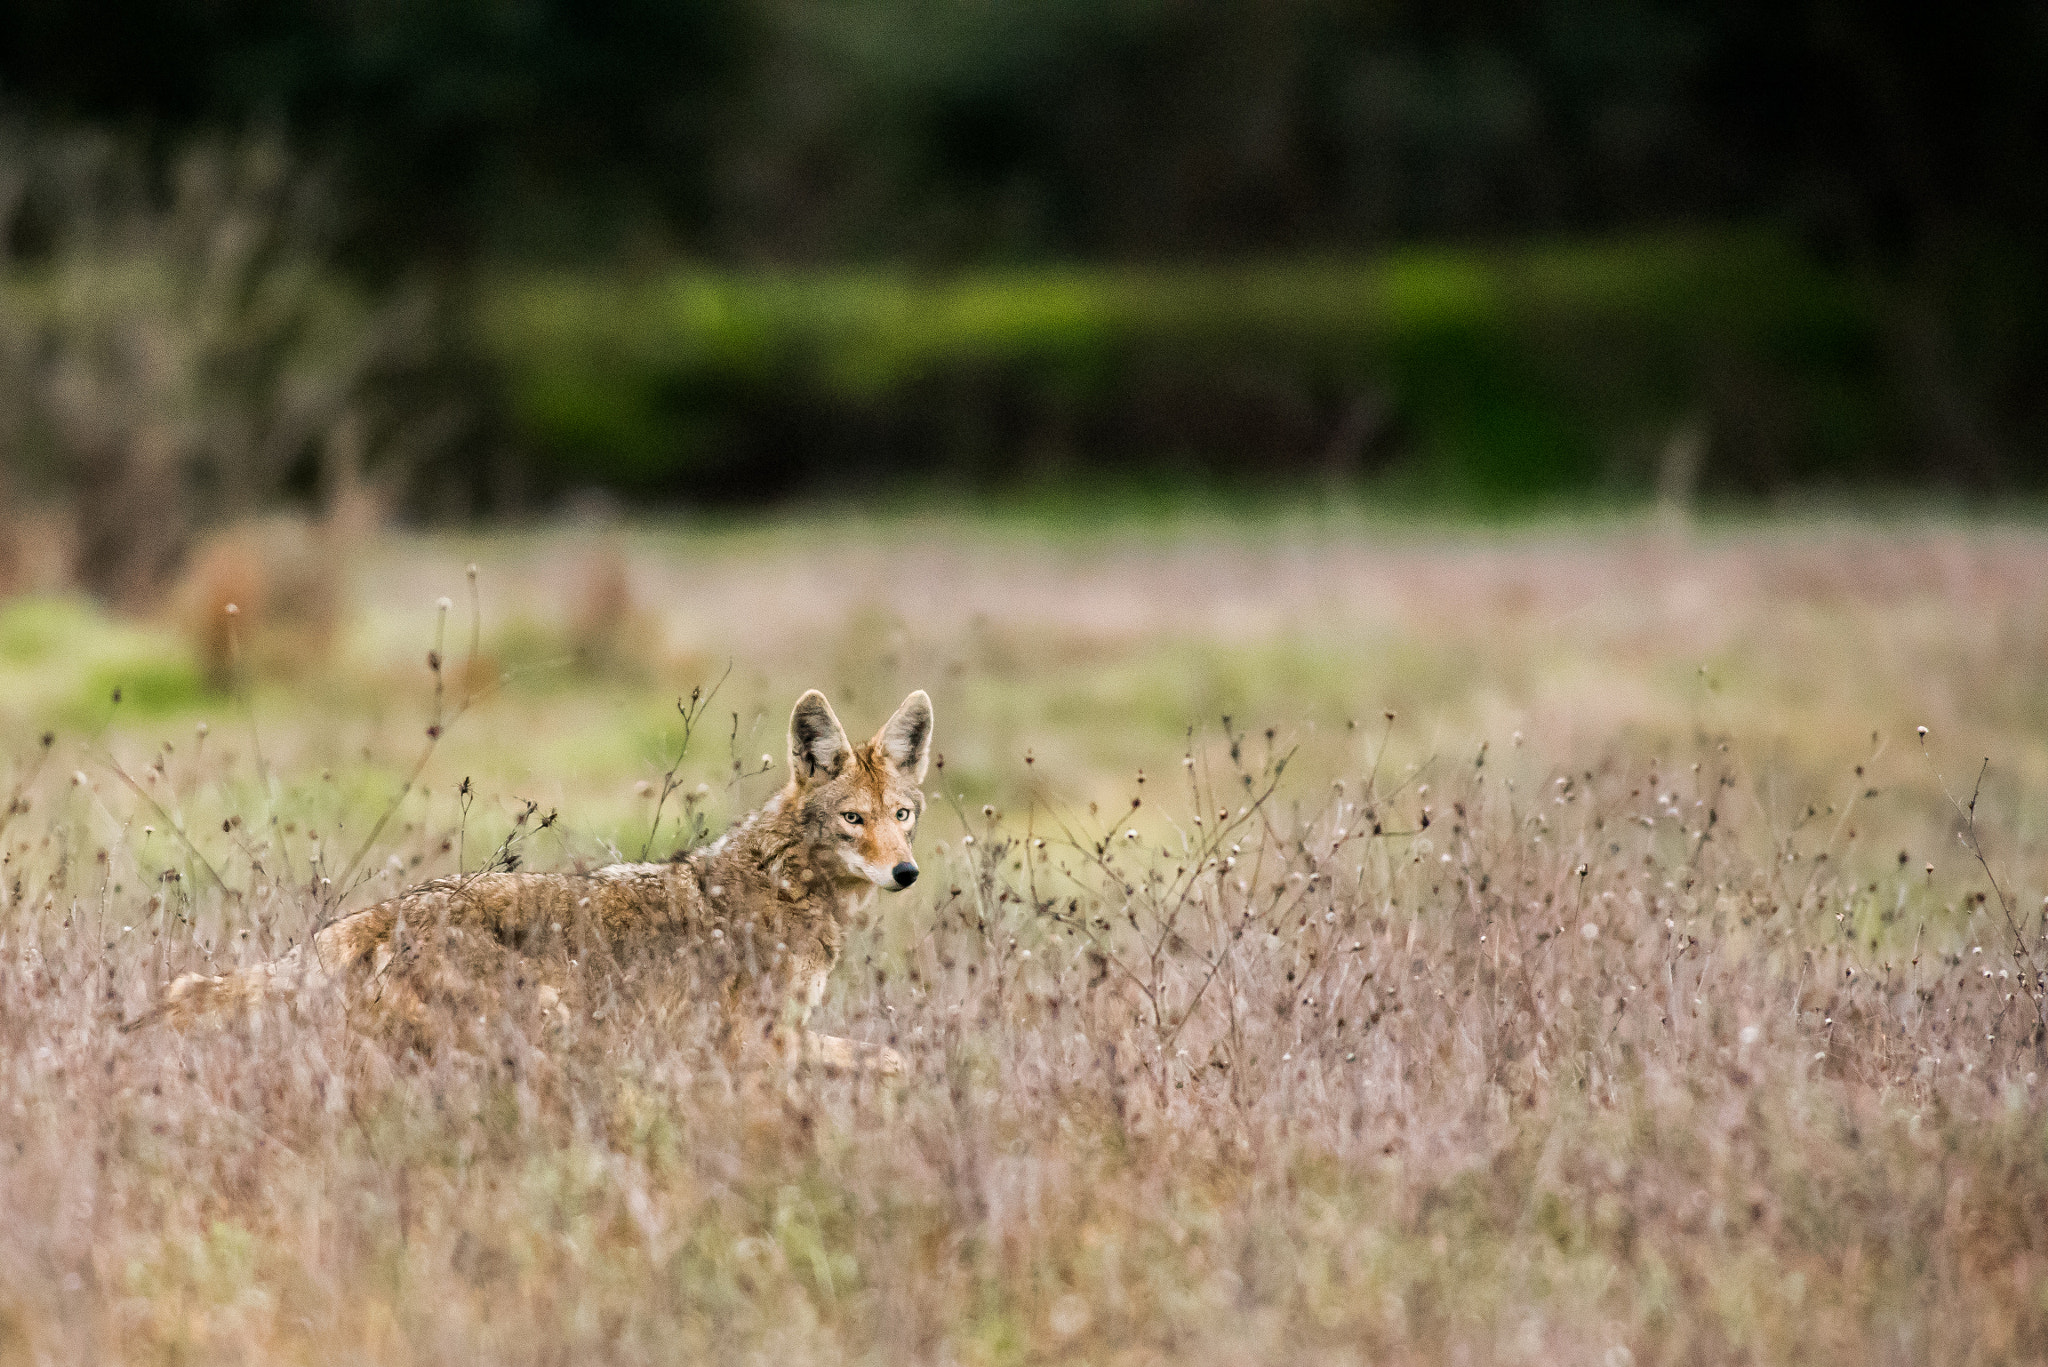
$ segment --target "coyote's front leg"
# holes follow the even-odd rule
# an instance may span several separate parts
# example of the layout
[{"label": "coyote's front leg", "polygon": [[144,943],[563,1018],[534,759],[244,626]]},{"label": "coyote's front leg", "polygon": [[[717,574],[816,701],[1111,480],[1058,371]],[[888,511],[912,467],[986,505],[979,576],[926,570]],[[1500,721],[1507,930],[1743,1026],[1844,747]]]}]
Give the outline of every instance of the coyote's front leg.
[{"label": "coyote's front leg", "polygon": [[826,991],[829,966],[812,964],[782,980],[781,1006],[771,1032],[776,1051],[786,1063],[822,1068],[829,1071],[898,1076],[906,1071],[905,1059],[892,1047],[817,1032],[808,1028],[808,1019]]},{"label": "coyote's front leg", "polygon": [[805,1063],[834,1071],[874,1074],[880,1076],[899,1076],[906,1070],[905,1061],[899,1052],[890,1046],[864,1042],[807,1030],[802,1031],[802,1058]]}]

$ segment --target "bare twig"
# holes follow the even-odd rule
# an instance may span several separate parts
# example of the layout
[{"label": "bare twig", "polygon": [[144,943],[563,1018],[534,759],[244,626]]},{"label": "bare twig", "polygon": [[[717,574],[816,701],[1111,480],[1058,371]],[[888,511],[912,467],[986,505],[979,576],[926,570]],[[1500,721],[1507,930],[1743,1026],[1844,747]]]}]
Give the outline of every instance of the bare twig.
[{"label": "bare twig", "polygon": [[[648,832],[640,852],[640,859],[645,862],[652,848],[662,820],[664,807],[671,795],[682,785],[681,770],[689,752],[696,728],[732,672],[733,664],[729,661],[724,673],[708,690],[699,685],[693,687],[687,699],[678,698],[676,707],[681,719],[683,735],[674,758],[662,776],[660,790]],[[736,745],[737,717],[735,713],[734,736]]]},{"label": "bare twig", "polygon": [[230,896],[237,895],[177,820],[148,792],[144,786],[131,776],[110,751],[99,758],[128,787],[147,804],[167,828],[171,830],[219,888]]},{"label": "bare twig", "polygon": [[1944,795],[1963,820],[1957,838],[1976,860],[1998,901],[2007,932],[2009,952],[2021,972],[2022,983],[2034,1008],[2037,1028],[2033,1042],[2037,1052],[2048,1052],[2048,984],[2021,928],[2014,900],[1999,881],[1986,855],[1977,829],[1976,812],[1984,778],[1991,760],[1985,756],[1967,804],[1961,803],[1949,789],[1926,747],[1926,731],[1924,727],[1918,732],[1922,749]]},{"label": "bare twig", "polygon": [[438,601],[435,642],[426,659],[434,684],[433,716],[426,730],[426,743],[407,776],[333,884],[339,890],[323,912],[323,920],[330,916],[333,908],[356,885],[351,881],[365,858],[423,774],[447,728],[463,716],[475,700],[474,673],[480,642],[480,602],[477,567],[473,562],[466,568],[472,617],[468,659],[464,662],[463,697],[451,715],[446,710],[446,685],[442,650],[450,601],[445,597]]},{"label": "bare twig", "polygon": [[44,768],[54,747],[55,733],[46,731],[41,736],[36,760],[21,777],[10,794],[4,809],[0,809],[0,835],[3,835],[15,817],[29,811],[27,793]]}]

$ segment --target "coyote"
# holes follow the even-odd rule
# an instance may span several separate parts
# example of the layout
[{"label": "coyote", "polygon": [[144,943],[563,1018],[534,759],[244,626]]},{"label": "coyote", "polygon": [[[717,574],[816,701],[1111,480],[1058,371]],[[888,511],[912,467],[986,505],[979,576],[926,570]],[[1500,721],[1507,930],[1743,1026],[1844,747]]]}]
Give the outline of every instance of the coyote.
[{"label": "coyote", "polygon": [[563,966],[600,951],[615,958],[694,956],[720,989],[729,1033],[757,995],[769,1005],[761,1036],[785,1059],[893,1074],[904,1066],[894,1049],[809,1032],[804,1026],[842,949],[845,919],[868,906],[877,889],[904,890],[919,877],[910,842],[926,802],[920,788],[931,754],[933,711],[926,692],[913,691],[869,742],[854,746],[822,693],[811,689],[796,702],[789,724],[789,780],[780,792],[709,845],[665,863],[630,863],[571,873],[491,872],[436,880],[330,923],[276,961],[217,976],[187,974],[171,984],[160,1003],[126,1028],[218,1018],[331,983],[424,1034],[429,1007],[473,1001],[483,977],[533,985],[543,1009],[558,1012],[565,987],[547,981]]}]

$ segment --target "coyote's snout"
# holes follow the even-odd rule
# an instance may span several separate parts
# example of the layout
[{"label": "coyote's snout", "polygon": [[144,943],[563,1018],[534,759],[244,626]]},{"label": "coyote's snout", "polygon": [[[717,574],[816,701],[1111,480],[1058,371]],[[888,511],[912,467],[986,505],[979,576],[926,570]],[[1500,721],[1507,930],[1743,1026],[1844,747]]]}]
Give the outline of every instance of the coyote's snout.
[{"label": "coyote's snout", "polygon": [[[667,863],[619,864],[584,873],[495,872],[437,880],[331,923],[277,961],[221,976],[187,975],[172,983],[160,1004],[128,1027],[229,1015],[276,997],[330,983],[351,991],[375,990],[380,1007],[425,1028],[431,994],[418,984],[443,984],[487,965],[502,971],[507,955],[536,959],[596,938],[613,957],[692,954],[706,968],[734,1025],[760,993],[771,1005],[762,1033],[781,1053],[835,1066],[901,1070],[895,1050],[812,1033],[803,1028],[842,949],[845,920],[872,900],[876,889],[906,889],[919,877],[911,842],[925,803],[920,787],[931,753],[934,714],[925,692],[912,692],[869,742],[853,744],[822,694],[812,689],[796,702],[789,726],[789,780],[780,792],[710,845]],[[546,973],[519,973],[520,982],[543,983]]]}]

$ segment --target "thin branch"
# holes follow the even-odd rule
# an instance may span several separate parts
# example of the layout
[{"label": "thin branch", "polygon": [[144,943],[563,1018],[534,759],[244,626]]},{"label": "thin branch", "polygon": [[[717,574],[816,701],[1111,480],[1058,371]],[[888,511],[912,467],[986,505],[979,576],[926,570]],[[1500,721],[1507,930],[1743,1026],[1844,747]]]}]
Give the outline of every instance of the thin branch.
[{"label": "thin branch", "polygon": [[[725,671],[707,692],[701,685],[694,686],[687,700],[678,698],[676,706],[682,722],[683,735],[674,759],[663,775],[661,787],[649,829],[640,853],[640,860],[644,862],[650,853],[661,823],[666,802],[684,781],[678,776],[688,754],[697,726],[732,673],[733,663],[729,660]],[[735,714],[735,743],[737,731],[737,714]]]},{"label": "thin branch", "polygon": [[427,741],[408,775],[332,885],[340,890],[335,901],[352,890],[356,871],[423,774],[447,728],[462,717],[476,699],[474,688],[475,667],[480,647],[480,601],[477,566],[473,563],[466,567],[472,618],[468,657],[464,663],[463,698],[451,716],[445,712],[446,688],[442,650],[447,616],[452,605],[446,597],[439,599],[434,647],[426,658],[434,683],[433,717],[426,731]]},{"label": "thin branch", "polygon": [[165,826],[173,832],[222,891],[232,897],[237,895],[193,841],[182,826],[138,781],[133,778],[109,751],[101,757],[102,762],[124,782],[135,794],[148,804]]},{"label": "thin branch", "polygon": [[2019,925],[2013,900],[2000,883],[1985,854],[1976,826],[1976,811],[1983,781],[1990,763],[1989,756],[1984,759],[1967,805],[1960,803],[1951,792],[1926,747],[1926,730],[1919,731],[1920,744],[1944,796],[1962,817],[1962,827],[1957,837],[1977,861],[1998,900],[2008,933],[2010,951],[2016,963],[2023,966],[2024,984],[2035,1009],[2038,1027],[2035,1042],[2037,1050],[2048,1049],[2048,985]]}]

